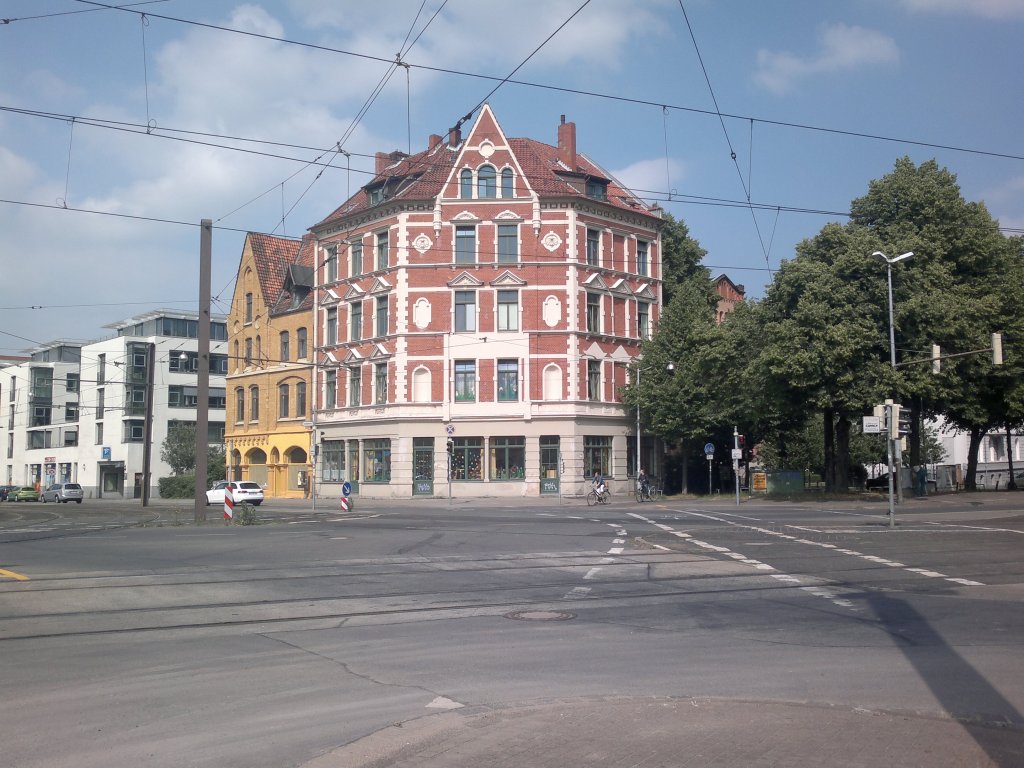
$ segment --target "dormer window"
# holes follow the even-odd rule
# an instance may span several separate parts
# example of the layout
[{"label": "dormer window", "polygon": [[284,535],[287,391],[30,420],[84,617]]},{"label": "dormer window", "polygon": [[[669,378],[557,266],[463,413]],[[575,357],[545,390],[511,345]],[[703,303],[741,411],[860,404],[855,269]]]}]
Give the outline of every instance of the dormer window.
[{"label": "dormer window", "polygon": [[385,197],[385,192],[384,185],[376,188],[368,190],[369,199],[370,205],[375,205],[384,201]]},{"label": "dormer window", "polygon": [[607,182],[593,179],[588,179],[586,185],[586,196],[593,199],[607,201],[607,192],[608,186]]}]

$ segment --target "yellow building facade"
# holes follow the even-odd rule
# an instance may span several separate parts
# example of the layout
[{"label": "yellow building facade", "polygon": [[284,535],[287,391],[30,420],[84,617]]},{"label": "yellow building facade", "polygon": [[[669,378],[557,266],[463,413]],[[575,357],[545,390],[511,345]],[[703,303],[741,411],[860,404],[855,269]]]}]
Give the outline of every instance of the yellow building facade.
[{"label": "yellow building facade", "polygon": [[312,373],[315,353],[313,327],[313,243],[248,232],[243,248],[228,320],[229,369],[227,379],[226,440],[230,479],[255,481],[264,487],[266,498],[301,498],[309,496],[313,469],[311,453]]}]

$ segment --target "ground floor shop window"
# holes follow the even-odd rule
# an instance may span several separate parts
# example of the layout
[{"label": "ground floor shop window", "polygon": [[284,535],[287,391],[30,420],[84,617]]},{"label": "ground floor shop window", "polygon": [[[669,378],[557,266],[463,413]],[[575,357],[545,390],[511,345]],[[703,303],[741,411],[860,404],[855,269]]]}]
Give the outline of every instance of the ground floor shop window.
[{"label": "ground floor shop window", "polygon": [[603,436],[585,436],[584,441],[584,477],[591,477],[595,471],[600,472],[602,476],[607,477],[611,475],[611,438]]},{"label": "ground floor shop window", "polygon": [[452,480],[482,480],[482,463],[483,443],[482,438],[457,438],[452,441]]},{"label": "ground floor shop window", "polygon": [[345,478],[345,443],[341,440],[329,440],[323,442],[321,448],[322,482],[343,482]]},{"label": "ground floor shop window", "polygon": [[364,440],[363,454],[364,458],[364,471],[363,480],[369,482],[389,482],[391,471],[391,452],[390,439]]},{"label": "ground floor shop window", "polygon": [[493,480],[520,480],[524,478],[525,470],[525,437],[494,437],[490,439],[489,454],[489,477]]}]

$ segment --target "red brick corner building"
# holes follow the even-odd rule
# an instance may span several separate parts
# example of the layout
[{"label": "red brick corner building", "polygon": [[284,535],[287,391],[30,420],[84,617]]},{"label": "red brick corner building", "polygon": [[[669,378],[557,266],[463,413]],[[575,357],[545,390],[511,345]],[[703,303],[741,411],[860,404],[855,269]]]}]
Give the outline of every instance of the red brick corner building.
[{"label": "red brick corner building", "polygon": [[[507,138],[489,106],[483,106],[464,140],[456,128],[445,138],[431,135],[428,149],[415,155],[378,153],[375,178],[311,230],[317,242],[316,302],[317,354],[315,427],[318,496],[340,496],[344,481],[363,497],[512,497],[585,493],[595,468],[608,478],[613,493],[630,493],[636,462],[635,412],[621,404],[621,390],[630,380],[640,344],[658,324],[661,308],[661,211],[641,201],[577,148],[575,124],[561,119],[557,147],[527,138]],[[640,461],[649,474],[660,475],[663,452],[659,441],[643,436]]]}]

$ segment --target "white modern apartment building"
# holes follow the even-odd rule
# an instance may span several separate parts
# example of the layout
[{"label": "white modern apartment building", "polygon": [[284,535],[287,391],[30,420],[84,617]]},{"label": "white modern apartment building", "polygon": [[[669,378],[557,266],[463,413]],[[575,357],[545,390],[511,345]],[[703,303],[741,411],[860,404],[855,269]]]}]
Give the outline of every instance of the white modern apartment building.
[{"label": "white modern apartment building", "polygon": [[[107,325],[117,336],[93,342],[56,341],[30,350],[31,360],[3,369],[1,396],[8,408],[6,456],[0,475],[6,484],[46,486],[54,482],[79,482],[89,497],[136,498],[142,495],[146,431],[147,391],[153,395],[150,449],[152,498],[158,495],[157,480],[172,473],[160,457],[162,443],[175,422],[197,422],[198,312],[160,309]],[[209,442],[222,446],[224,433],[225,379],[227,368],[226,317],[214,316],[211,323]],[[152,378],[147,367],[152,358]]]}]

